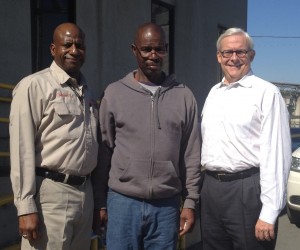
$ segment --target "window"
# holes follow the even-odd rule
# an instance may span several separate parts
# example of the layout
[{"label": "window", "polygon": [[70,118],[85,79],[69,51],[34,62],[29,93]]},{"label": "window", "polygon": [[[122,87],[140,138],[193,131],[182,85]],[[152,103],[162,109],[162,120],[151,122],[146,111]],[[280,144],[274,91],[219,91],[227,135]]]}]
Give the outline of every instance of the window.
[{"label": "window", "polygon": [[44,68],[49,67],[53,59],[52,59],[49,48],[52,41],[52,37],[55,27],[61,23],[66,22],[75,22],[75,5],[76,1],[72,0],[31,0],[31,11],[32,19],[31,17],[32,35],[32,71],[35,72]]},{"label": "window", "polygon": [[174,72],[174,8],[173,6],[158,0],[152,0],[151,11],[151,22],[160,25],[164,31],[166,36],[166,41],[168,44],[168,52],[163,69],[166,74],[170,74]]}]

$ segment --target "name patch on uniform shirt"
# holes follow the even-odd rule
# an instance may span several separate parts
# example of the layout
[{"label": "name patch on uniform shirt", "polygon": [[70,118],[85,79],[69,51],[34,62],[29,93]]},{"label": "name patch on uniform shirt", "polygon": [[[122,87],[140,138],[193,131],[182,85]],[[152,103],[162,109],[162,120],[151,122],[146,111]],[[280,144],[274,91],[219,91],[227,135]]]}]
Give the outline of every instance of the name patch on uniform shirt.
[{"label": "name patch on uniform shirt", "polygon": [[61,98],[67,97],[71,97],[72,96],[71,93],[67,92],[57,92],[56,96],[59,97],[63,97]]}]

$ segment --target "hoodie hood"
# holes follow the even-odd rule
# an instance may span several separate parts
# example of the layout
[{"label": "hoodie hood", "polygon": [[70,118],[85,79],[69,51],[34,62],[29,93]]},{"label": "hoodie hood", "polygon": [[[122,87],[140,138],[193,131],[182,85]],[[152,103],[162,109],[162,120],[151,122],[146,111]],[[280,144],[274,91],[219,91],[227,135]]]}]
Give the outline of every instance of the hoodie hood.
[{"label": "hoodie hood", "polygon": [[156,119],[157,129],[161,129],[161,124],[159,114],[159,97],[165,92],[173,87],[184,87],[184,85],[178,83],[176,80],[175,74],[171,74],[170,76],[167,76],[163,83],[162,82],[161,86],[154,95],[148,90],[143,87],[134,77],[134,76],[137,71],[136,69],[128,74],[122,79],[120,81],[121,83],[134,90],[139,92],[146,93],[152,96],[153,103],[154,101],[155,103],[154,107],[155,109]]},{"label": "hoodie hood", "polygon": [[[121,83],[134,90],[139,92],[143,92],[144,93],[146,91],[139,83],[134,77],[135,73],[138,71],[136,69],[128,74],[122,79],[120,81]],[[177,82],[176,79],[175,74],[171,74],[171,75],[166,77],[165,81],[163,82],[161,86],[160,93],[161,94],[172,87],[184,87],[184,85]]]}]

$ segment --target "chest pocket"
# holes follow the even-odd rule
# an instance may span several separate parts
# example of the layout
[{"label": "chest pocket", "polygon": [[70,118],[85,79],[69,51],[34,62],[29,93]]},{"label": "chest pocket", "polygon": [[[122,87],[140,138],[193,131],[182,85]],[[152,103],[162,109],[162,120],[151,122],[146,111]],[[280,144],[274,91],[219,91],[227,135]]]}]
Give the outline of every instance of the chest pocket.
[{"label": "chest pocket", "polygon": [[61,138],[70,139],[74,139],[79,138],[81,134],[80,132],[83,128],[84,124],[83,114],[79,106],[75,103],[69,103],[59,102],[54,104],[55,115],[54,119],[57,127],[57,135]]},{"label": "chest pocket", "polygon": [[80,109],[77,104],[73,103],[68,103],[58,102],[60,103],[55,103],[55,111],[58,115],[62,116],[69,115],[80,115],[81,113]]}]

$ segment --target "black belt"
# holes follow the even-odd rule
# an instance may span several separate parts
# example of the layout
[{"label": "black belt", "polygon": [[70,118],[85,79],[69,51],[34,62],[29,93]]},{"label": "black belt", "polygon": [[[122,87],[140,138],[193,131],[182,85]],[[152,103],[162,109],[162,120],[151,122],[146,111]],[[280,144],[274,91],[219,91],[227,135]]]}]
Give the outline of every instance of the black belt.
[{"label": "black belt", "polygon": [[39,167],[36,167],[36,175],[41,177],[48,178],[52,180],[57,182],[61,182],[69,185],[76,186],[80,186],[84,184],[89,177],[91,175],[83,176],[78,176],[65,174],[54,171]]},{"label": "black belt", "polygon": [[206,174],[207,174],[222,182],[227,182],[235,180],[242,179],[249,177],[254,174],[259,172],[259,168],[255,167],[249,169],[234,173],[224,172],[216,171],[212,171],[206,170]]}]

